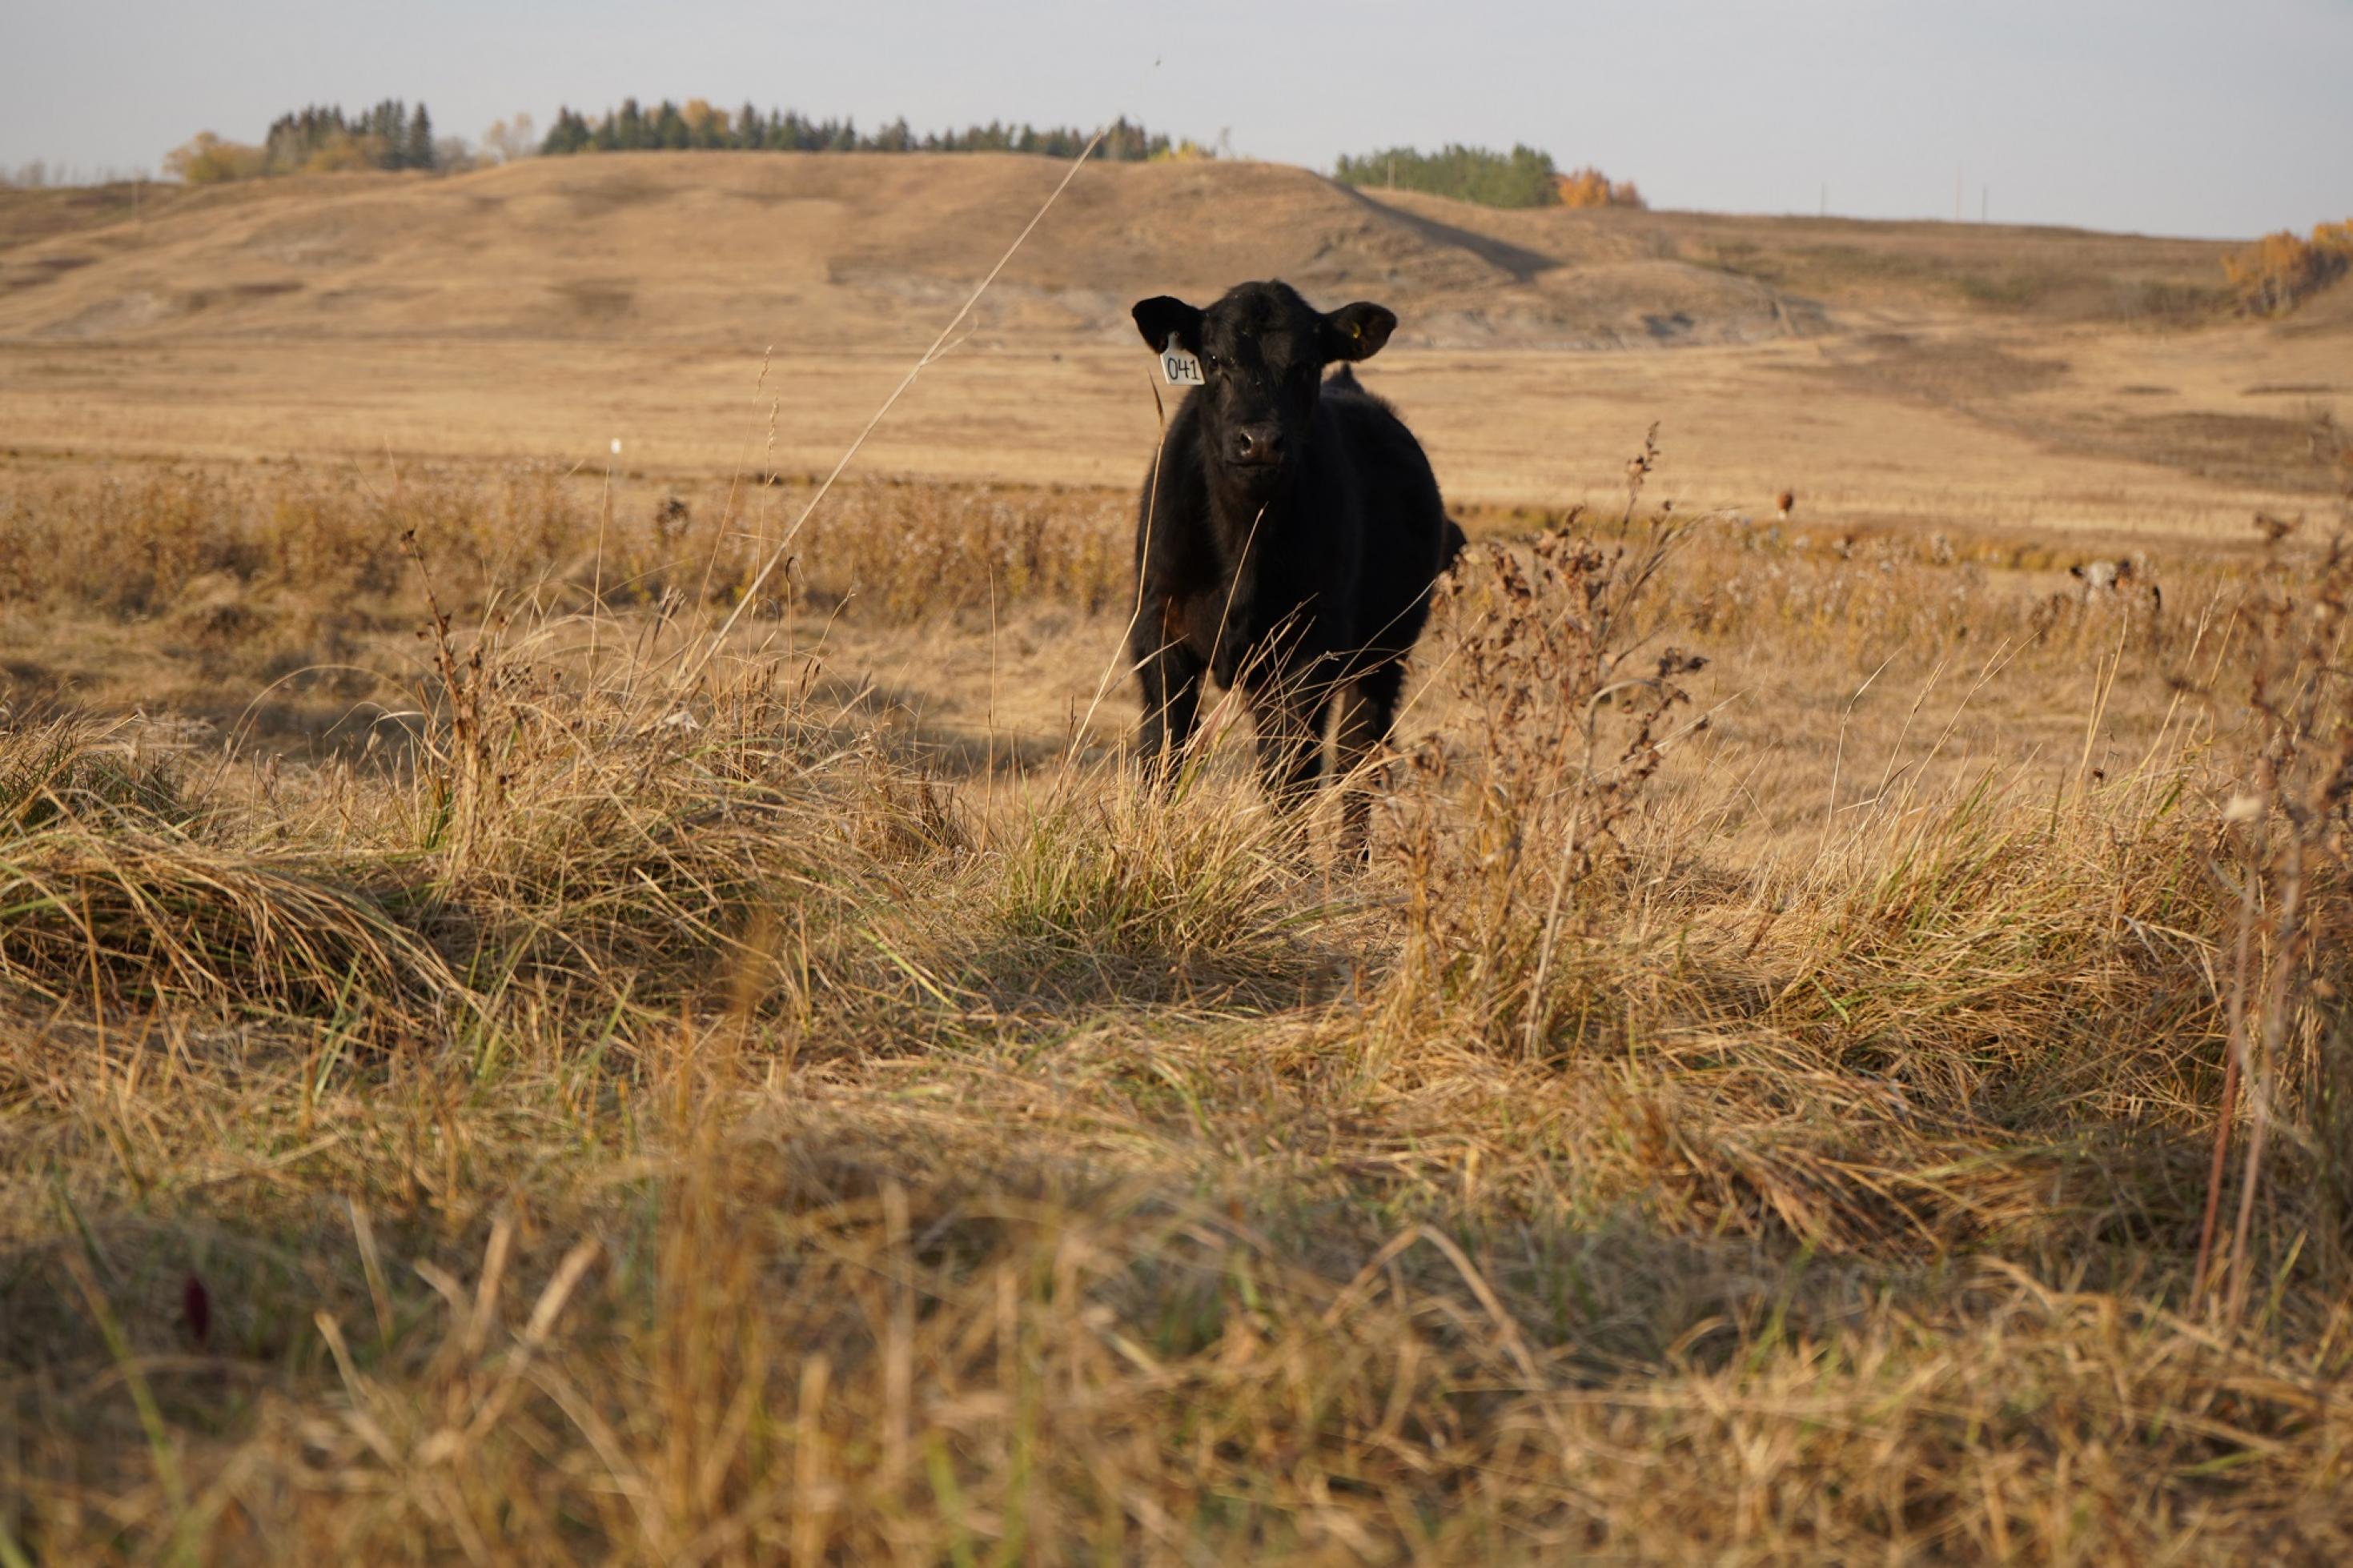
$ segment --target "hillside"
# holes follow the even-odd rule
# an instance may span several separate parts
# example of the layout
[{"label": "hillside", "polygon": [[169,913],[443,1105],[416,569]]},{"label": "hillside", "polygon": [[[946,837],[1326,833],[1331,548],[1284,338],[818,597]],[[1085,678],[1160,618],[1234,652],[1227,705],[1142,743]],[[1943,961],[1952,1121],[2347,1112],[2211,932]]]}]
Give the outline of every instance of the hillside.
[{"label": "hillside", "polygon": [[[850,348],[898,342],[908,310],[955,295],[980,277],[1063,173],[1058,163],[1012,156],[675,153],[536,160],[455,178],[353,174],[271,182],[157,198],[145,222],[125,223],[127,203],[11,197],[0,237],[29,237],[0,251],[0,338],[132,340],[183,337],[643,339],[714,346],[768,342]],[[1210,295],[1241,277],[1284,276],[1316,299],[1377,295],[1405,316],[1403,343],[1422,347],[1586,348],[1747,342],[1825,330],[1839,309],[1945,310],[1974,304],[2097,320],[2195,299],[2219,277],[2217,245],[2055,231],[1619,212],[1501,212],[1408,193],[1358,192],[1282,164],[1090,165],[1005,274],[982,316],[985,336],[1088,341],[1125,331],[1125,305],[1142,291]],[[79,211],[97,222],[58,233]]]},{"label": "hillside", "polygon": [[[2251,507],[2287,507],[2328,482],[2307,459],[2312,419],[2353,416],[2345,361],[2353,289],[2339,289],[2281,324],[2236,321],[2216,308],[2224,245],[2061,229],[1625,211],[1498,211],[1409,193],[1354,190],[1286,165],[1175,163],[1087,165],[1002,274],[944,361],[930,369],[859,456],[864,472],[994,481],[1130,485],[1160,417],[1127,307],[1152,292],[1208,299],[1240,279],[1284,277],[1323,303],[1372,297],[1398,310],[1403,325],[1369,375],[1414,421],[1453,497],[1510,505],[1605,502],[1621,485],[1625,452],[1653,419],[1664,424],[1686,503],[1751,510],[1794,484],[1816,525],[2236,536]],[[597,463],[622,439],[631,470],[679,474],[828,468],[1064,174],[1061,163],[1010,155],[690,153],[545,158],[456,177],[358,174],[142,193],[0,191],[0,426],[16,453],[151,458],[311,457]]]}]

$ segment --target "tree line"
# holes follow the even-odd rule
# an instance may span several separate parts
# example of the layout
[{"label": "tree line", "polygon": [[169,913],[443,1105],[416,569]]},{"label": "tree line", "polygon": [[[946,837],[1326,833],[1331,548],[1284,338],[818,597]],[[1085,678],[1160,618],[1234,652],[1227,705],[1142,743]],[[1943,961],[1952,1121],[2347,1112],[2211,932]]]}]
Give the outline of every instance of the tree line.
[{"label": "tree line", "polygon": [[[649,109],[631,97],[594,121],[567,106],[560,110],[539,150],[546,155],[670,149],[818,152],[1000,152],[1071,158],[1084,149],[1093,133],[1071,127],[1040,127],[992,121],[988,125],[916,134],[903,116],[866,132],[851,118],[818,119],[788,110],[762,111],[749,101],[733,114],[695,98],[681,105],[667,100]],[[1114,161],[1214,156],[1210,149],[1134,124],[1123,115],[1105,132],[1096,156]]]},{"label": "tree line", "polygon": [[313,106],[280,116],[269,126],[264,145],[272,166],[319,172],[322,163],[330,167],[372,167],[386,170],[436,168],[437,150],[429,110],[421,101],[412,108],[399,100],[388,100],[360,114],[347,116],[340,107]]},{"label": "tree line", "polygon": [[[534,139],[529,114],[492,125],[479,153],[460,138],[437,137],[427,106],[391,99],[355,113],[336,106],[313,105],[277,117],[260,145],[230,142],[206,131],[164,157],[166,172],[190,184],[348,170],[464,170],[486,160],[502,162],[532,154],[691,149],[818,152],[1004,152],[1070,159],[1085,148],[1093,133],[1077,129],[999,121],[917,135],[903,117],[865,132],[851,119],[826,119],[746,104],[732,114],[698,98],[646,108],[632,97],[594,121],[565,106],[543,137]],[[1150,130],[1122,116],[1104,131],[1096,156],[1119,162],[1217,157],[1216,148]]]},{"label": "tree line", "polygon": [[1498,207],[1601,206],[1642,207],[1645,204],[1633,182],[1614,182],[1589,165],[1566,174],[1557,169],[1550,153],[1518,143],[1506,153],[1451,143],[1430,153],[1402,146],[1357,155],[1341,155],[1335,172],[1341,182],[1356,186],[1404,188]]},{"label": "tree line", "polygon": [[428,108],[387,99],[368,109],[349,113],[339,106],[313,105],[280,115],[271,122],[261,145],[229,142],[206,131],[164,156],[165,171],[192,184],[280,174],[329,173],[351,170],[430,170],[468,162],[470,152],[459,139],[437,139]]}]

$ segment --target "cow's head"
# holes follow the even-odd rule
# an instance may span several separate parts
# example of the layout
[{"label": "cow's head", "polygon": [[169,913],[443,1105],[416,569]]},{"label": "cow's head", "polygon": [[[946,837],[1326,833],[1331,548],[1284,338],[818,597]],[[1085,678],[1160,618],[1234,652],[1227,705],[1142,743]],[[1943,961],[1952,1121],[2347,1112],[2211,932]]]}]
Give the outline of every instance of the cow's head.
[{"label": "cow's head", "polygon": [[1131,312],[1144,338],[1155,352],[1179,345],[1199,358],[1205,380],[1198,394],[1206,457],[1220,478],[1237,489],[1262,494],[1275,489],[1295,464],[1311,428],[1325,365],[1367,358],[1384,344],[1398,322],[1393,313],[1379,305],[1357,301],[1328,313],[1318,312],[1285,283],[1261,282],[1239,285],[1205,310],[1167,295],[1144,300]]}]

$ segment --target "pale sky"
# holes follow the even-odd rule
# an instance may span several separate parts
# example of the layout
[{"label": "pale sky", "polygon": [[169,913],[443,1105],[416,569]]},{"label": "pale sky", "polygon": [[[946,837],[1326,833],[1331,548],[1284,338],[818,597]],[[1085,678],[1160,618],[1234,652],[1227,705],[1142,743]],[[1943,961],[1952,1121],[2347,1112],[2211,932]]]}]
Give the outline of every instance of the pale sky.
[{"label": "pale sky", "polygon": [[0,0],[0,169],[38,159],[88,172],[158,168],[163,153],[201,129],[250,142],[278,112],[316,100],[358,107],[389,96],[428,103],[439,131],[477,139],[492,120],[527,110],[543,129],[561,103],[597,113],[627,95],[789,108],[875,124],[903,114],[918,131],[997,119],[1090,127],[1123,111],[1157,129],[1208,140],[1229,128],[1238,152],[1327,169],[1336,154],[1395,144],[1526,142],[1638,183],[1655,206],[1745,212],[1815,212],[1866,216],[1952,216],[1957,173],[1968,217],[1988,193],[1994,219],[2226,237],[2353,216],[2353,0],[1599,0],[1584,4],[1490,0],[833,0],[821,5],[730,0],[375,0],[364,6],[278,0]]}]

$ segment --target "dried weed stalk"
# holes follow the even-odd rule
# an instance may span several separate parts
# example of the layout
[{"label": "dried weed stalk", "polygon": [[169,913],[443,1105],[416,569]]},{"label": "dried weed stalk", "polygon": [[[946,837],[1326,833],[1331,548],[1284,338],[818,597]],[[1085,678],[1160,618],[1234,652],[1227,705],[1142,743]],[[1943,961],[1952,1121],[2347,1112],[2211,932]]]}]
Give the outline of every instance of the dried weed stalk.
[{"label": "dried weed stalk", "polygon": [[[2353,848],[2353,444],[2327,424],[2323,427],[2346,483],[2341,525],[2316,563],[2286,550],[2299,523],[2259,516],[2270,555],[2249,605],[2245,699],[2251,746],[2227,805],[2220,877],[2237,887],[2239,912],[2228,1005],[2231,1028],[2195,1274],[2202,1291],[2217,1290],[2222,1315],[2233,1321],[2243,1311],[2252,1279],[2253,1235],[2268,1142],[2280,1130],[2313,1158],[2320,1179],[2327,1261],[2340,1267],[2353,1240],[2353,1016],[2344,1003],[2353,938],[2353,887],[2347,877]],[[2217,1253],[2225,1172],[2242,1079],[2248,1085],[2247,1120],[2232,1234]]]},{"label": "dried weed stalk", "polygon": [[1412,785],[1398,797],[1398,847],[1410,889],[1400,1000],[1413,1012],[1458,1008],[1478,1036],[1535,1059],[1547,1056],[1589,1003],[1584,987],[1561,984],[1569,952],[1596,942],[1628,860],[1622,832],[1635,817],[1668,743],[1706,725],[1704,716],[1675,731],[1672,720],[1691,699],[1680,682],[1706,660],[1661,641],[1662,619],[1651,601],[1662,572],[1697,525],[1667,504],[1638,520],[1643,486],[1660,458],[1654,425],[1629,465],[1626,507],[1613,527],[1594,527],[1580,509],[1559,518],[1525,548],[1490,542],[1471,547],[1439,590],[1438,616],[1461,627],[1450,675],[1473,722],[1458,745],[1434,735],[1411,756]]}]

